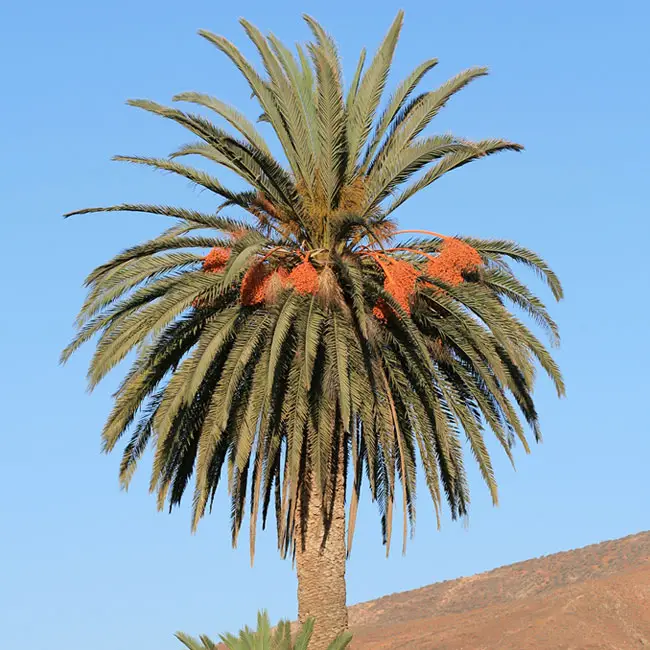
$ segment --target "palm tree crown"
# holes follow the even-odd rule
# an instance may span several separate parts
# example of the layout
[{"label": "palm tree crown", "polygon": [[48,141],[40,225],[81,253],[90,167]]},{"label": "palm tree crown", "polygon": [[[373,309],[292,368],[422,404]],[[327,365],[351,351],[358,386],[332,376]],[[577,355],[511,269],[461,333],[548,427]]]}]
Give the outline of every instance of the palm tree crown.
[{"label": "palm tree crown", "polygon": [[[306,16],[314,40],[293,53],[278,40],[241,21],[264,63],[260,74],[227,39],[202,30],[201,35],[224,53],[244,76],[262,111],[260,119],[277,136],[285,160],[275,160],[258,128],[234,108],[210,96],[193,92],[174,97],[210,110],[230,126],[226,131],[202,116],[138,99],[129,103],[185,126],[198,139],[164,159],[126,156],[117,159],[172,172],[213,193],[220,201],[214,213],[157,205],[123,204],[71,213],[126,211],[171,216],[175,225],[151,240],[128,249],[94,270],[87,278],[88,295],[78,317],[79,333],[62,355],[65,360],[82,344],[99,335],[88,374],[91,388],[133,350],[136,358],[115,395],[114,407],[102,434],[107,452],[129,431],[119,474],[125,488],[147,445],[154,446],[151,486],[161,507],[178,505],[194,474],[193,526],[210,507],[225,465],[232,506],[232,537],[235,544],[249,502],[252,553],[258,519],[274,508],[281,553],[294,553],[302,494],[310,480],[328,513],[338,491],[336,476],[349,471],[348,553],[362,482],[380,507],[384,542],[390,546],[394,497],[402,500],[404,537],[415,516],[416,467],[421,466],[437,514],[445,499],[454,517],[467,512],[469,497],[462,451],[465,438],[496,504],[497,488],[483,430],[489,427],[509,457],[516,438],[528,449],[524,423],[540,438],[532,392],[536,365],[542,366],[563,394],[561,375],[546,347],[511,308],[520,307],[557,342],[558,330],[541,301],[514,275],[510,261],[533,267],[559,300],[562,292],[558,279],[539,256],[515,243],[400,231],[392,217],[398,206],[451,170],[496,152],[522,149],[518,144],[498,139],[471,141],[450,135],[424,135],[424,130],[453,95],[487,70],[470,68],[430,92],[415,90],[437,60],[421,63],[379,108],[403,20],[400,12],[368,66],[364,50],[346,91],[335,43],[315,20]],[[248,185],[245,191],[230,190],[208,172],[177,162],[192,154],[237,174]]]}]

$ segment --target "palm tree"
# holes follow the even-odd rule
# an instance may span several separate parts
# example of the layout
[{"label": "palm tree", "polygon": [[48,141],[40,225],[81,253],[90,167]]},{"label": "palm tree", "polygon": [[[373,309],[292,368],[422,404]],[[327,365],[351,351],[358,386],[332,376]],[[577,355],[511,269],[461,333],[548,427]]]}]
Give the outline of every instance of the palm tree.
[{"label": "palm tree", "polygon": [[[379,108],[402,23],[401,11],[368,66],[364,50],[346,92],[336,44],[316,21],[306,16],[314,40],[293,53],[277,39],[242,21],[264,64],[259,73],[229,40],[203,30],[199,33],[230,59],[245,78],[262,111],[260,120],[278,139],[284,158],[276,159],[257,127],[236,109],[208,95],[188,91],[173,98],[208,109],[231,125],[228,132],[202,116],[141,99],[128,102],[132,105],[183,125],[197,138],[164,159],[118,155],[119,160],[173,173],[214,194],[219,203],[213,213],[160,205],[126,204],[81,210],[69,214],[121,211],[155,214],[175,220],[160,236],[128,249],[97,268],[87,277],[88,295],[78,317],[78,334],[62,355],[63,360],[98,334],[88,376],[91,389],[132,351],[136,358],[114,397],[114,406],[102,432],[104,449],[110,452],[129,430],[120,468],[120,482],[126,489],[145,447],[155,449],[150,487],[160,508],[178,506],[194,475],[193,529],[211,505],[225,465],[231,503],[232,541],[236,545],[249,499],[251,561],[259,518],[265,527],[270,506],[275,513],[279,551],[297,561],[299,620],[317,619],[312,648],[320,649],[347,627],[345,561],[351,549],[362,483],[380,509],[383,542],[390,551],[394,500],[402,500],[404,545],[415,518],[416,465],[421,468],[438,517],[445,499],[453,517],[466,514],[469,500],[462,445],[468,445],[496,504],[497,487],[483,432],[489,427],[509,458],[517,437],[528,452],[524,421],[538,440],[540,431],[532,394],[536,365],[540,365],[563,394],[561,375],[547,348],[511,308],[521,308],[557,342],[558,330],[542,302],[517,278],[509,264],[516,261],[535,270],[558,300],[563,293],[557,277],[536,254],[512,242],[452,237],[428,231],[399,231],[392,215],[405,201],[453,169],[497,152],[521,150],[520,145],[500,139],[472,141],[450,135],[423,135],[427,126],[455,93],[486,73],[486,68],[469,68],[433,91],[416,92],[417,85],[436,64],[435,58],[420,64]],[[207,171],[178,162],[191,154],[238,175],[246,189],[229,189]]]}]

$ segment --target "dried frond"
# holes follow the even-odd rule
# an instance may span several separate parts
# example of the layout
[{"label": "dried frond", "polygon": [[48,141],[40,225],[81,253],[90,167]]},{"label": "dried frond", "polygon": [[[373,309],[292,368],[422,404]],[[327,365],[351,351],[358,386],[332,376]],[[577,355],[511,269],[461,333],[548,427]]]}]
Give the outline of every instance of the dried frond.
[{"label": "dried frond", "polygon": [[265,301],[270,304],[276,302],[278,295],[287,284],[287,280],[289,276],[289,273],[285,267],[280,266],[269,276],[265,286]]},{"label": "dried frond", "polygon": [[343,295],[336,275],[330,266],[325,266],[321,272],[320,271],[318,294],[324,304],[328,305],[336,303],[341,303],[343,300]]},{"label": "dried frond", "polygon": [[372,231],[377,240],[383,243],[391,240],[397,230],[397,224],[392,220],[386,219],[372,226]]},{"label": "dried frond", "polygon": [[258,192],[255,200],[257,205],[269,215],[275,218],[278,218],[278,212],[276,208],[272,202],[262,193]]}]

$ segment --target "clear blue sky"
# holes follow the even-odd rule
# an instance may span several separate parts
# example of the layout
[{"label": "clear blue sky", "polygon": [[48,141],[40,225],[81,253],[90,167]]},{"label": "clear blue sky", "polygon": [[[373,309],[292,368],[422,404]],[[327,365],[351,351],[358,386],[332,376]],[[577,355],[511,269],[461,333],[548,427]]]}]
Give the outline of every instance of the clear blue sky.
[{"label": "clear blue sky", "polygon": [[[0,446],[0,600],[2,646],[52,650],[179,649],[173,631],[216,634],[252,622],[258,608],[267,607],[274,618],[296,614],[295,579],[290,564],[277,558],[273,533],[262,535],[255,569],[249,569],[247,549],[231,550],[226,502],[190,536],[188,508],[160,515],[146,489],[148,467],[143,467],[128,495],[119,491],[116,475],[119,458],[100,455],[99,434],[117,374],[90,397],[84,392],[88,348],[61,369],[57,354],[72,335],[72,320],[83,296],[81,280],[94,265],[166,225],[152,218],[118,215],[60,219],[63,212],[83,206],[133,201],[209,206],[211,201],[175,179],[108,161],[112,154],[164,155],[189,138],[172,125],[123,105],[130,96],[166,101],[176,92],[199,89],[231,102],[256,117],[245,86],[227,61],[195,34],[200,27],[224,34],[251,52],[236,21],[240,15],[290,41],[308,37],[299,15],[306,10],[320,19],[340,43],[349,77],[361,45],[376,46],[399,6],[370,0],[194,2],[39,0],[5,3],[0,14],[0,59],[3,63],[0,176],[4,251],[0,326],[2,419]],[[644,408],[650,394],[648,328],[648,171],[650,101],[646,42],[650,11],[645,1],[443,2],[402,1],[406,22],[394,69],[394,82],[426,57],[438,56],[441,64],[427,79],[431,85],[472,64],[489,64],[493,74],[459,95],[438,119],[437,129],[471,137],[504,136],[526,144],[526,153],[492,158],[456,172],[404,207],[399,217],[405,226],[515,239],[536,249],[551,262],[565,283],[567,300],[551,309],[562,327],[563,343],[558,357],[566,376],[569,397],[559,402],[545,380],[536,391],[546,442],[527,458],[519,449],[517,473],[496,453],[502,505],[494,510],[474,471],[473,509],[468,527],[449,521],[436,533],[426,494],[419,499],[417,534],[406,555],[384,560],[375,508],[365,502],[348,575],[350,603],[650,528],[650,429]]]}]

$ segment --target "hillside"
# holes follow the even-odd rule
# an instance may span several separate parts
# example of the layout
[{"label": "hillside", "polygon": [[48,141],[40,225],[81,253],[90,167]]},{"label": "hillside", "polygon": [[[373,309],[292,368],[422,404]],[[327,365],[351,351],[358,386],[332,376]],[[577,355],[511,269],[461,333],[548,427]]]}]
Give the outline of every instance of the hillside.
[{"label": "hillside", "polygon": [[388,596],[350,607],[350,623],[355,633],[354,650],[406,649],[415,650],[527,650],[547,648],[558,650],[623,650],[650,647],[650,531],[624,538],[507,566],[474,576],[435,584],[416,590]]}]

